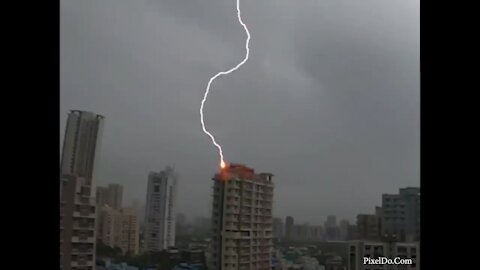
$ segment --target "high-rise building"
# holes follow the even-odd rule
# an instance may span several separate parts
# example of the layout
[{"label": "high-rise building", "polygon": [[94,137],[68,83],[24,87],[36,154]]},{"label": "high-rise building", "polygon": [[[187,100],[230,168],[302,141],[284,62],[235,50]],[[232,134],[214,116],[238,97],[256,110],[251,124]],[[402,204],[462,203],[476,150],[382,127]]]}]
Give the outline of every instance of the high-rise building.
[{"label": "high-rise building", "polygon": [[325,222],[324,226],[327,227],[333,227],[337,226],[336,221],[336,216],[334,215],[329,215],[328,217],[327,215],[327,220]]},{"label": "high-rise building", "polygon": [[357,226],[353,224],[348,226],[347,240],[357,240],[359,239],[358,234],[358,230]]},{"label": "high-rise building", "polygon": [[325,236],[326,240],[330,241],[331,240],[338,240],[340,234],[339,229],[336,222],[336,216],[334,215],[329,215],[327,218],[327,219],[324,224],[325,232]]},{"label": "high-rise building", "polygon": [[97,186],[96,191],[96,201],[97,207],[103,207],[104,205],[108,205],[108,188],[100,186]]},{"label": "high-rise building", "polygon": [[322,241],[324,236],[323,227],[321,226],[311,226],[310,230],[311,232],[310,236],[311,240],[316,241]]},{"label": "high-rise building", "polygon": [[399,241],[407,241],[405,242],[419,241],[420,237],[420,188],[412,187],[404,188],[399,190],[399,194],[382,194],[382,218],[381,225],[382,235],[395,235]]},{"label": "high-rise building", "polygon": [[214,176],[213,192],[212,225],[212,264],[209,268],[216,270],[243,269],[271,269],[271,253],[273,248],[272,237],[272,210],[274,185],[272,179],[273,175],[269,173],[256,174],[254,170],[243,165],[237,164],[230,164]]},{"label": "high-rise building", "polygon": [[119,184],[109,184],[108,187],[108,204],[113,208],[118,210],[122,209],[123,190],[123,186]]},{"label": "high-rise building", "polygon": [[93,192],[95,188],[95,175],[97,170],[103,126],[104,117],[90,112],[74,110],[69,113],[64,139],[60,168],[60,269],[64,270],[77,269],[94,269],[95,263],[95,233],[96,205]]},{"label": "high-rise building", "polygon": [[87,184],[93,191],[95,186],[94,184],[96,169],[98,165],[100,147],[103,129],[104,117],[100,115],[89,112],[74,110],[72,110],[69,114],[67,121],[62,153],[61,166],[61,174],[74,176],[84,178]]},{"label": "high-rise building", "polygon": [[146,251],[160,251],[175,246],[175,238],[176,216],[175,207],[176,203],[177,175],[172,167],[167,167],[166,169],[158,173],[152,171],[149,175],[147,191],[147,199],[145,223],[145,247]]},{"label": "high-rise building", "polygon": [[185,215],[182,213],[177,213],[176,218],[176,226],[175,233],[176,231],[176,236],[183,236],[186,234],[187,230],[187,223]]},{"label": "high-rise building", "polygon": [[97,206],[101,207],[102,206],[107,205],[114,209],[119,210],[123,208],[122,204],[123,194],[123,186],[119,184],[109,184],[108,187],[98,186],[97,185],[96,192],[96,198]]},{"label": "high-rise building", "polygon": [[287,241],[291,241],[294,240],[294,219],[292,216],[288,216],[286,217],[285,226],[285,233],[286,239]]},{"label": "high-rise building", "polygon": [[339,240],[343,240],[341,241],[347,240],[348,236],[348,232],[349,222],[346,220],[341,220],[339,224]]},{"label": "high-rise building", "polygon": [[359,240],[363,240],[376,241],[380,240],[380,232],[381,234],[379,227],[379,218],[377,215],[367,214],[358,214],[357,217],[356,226],[357,224],[357,235]]},{"label": "high-rise building", "polygon": [[284,234],[284,226],[283,222],[281,218],[274,218],[273,221],[273,234],[277,241],[283,238]]}]

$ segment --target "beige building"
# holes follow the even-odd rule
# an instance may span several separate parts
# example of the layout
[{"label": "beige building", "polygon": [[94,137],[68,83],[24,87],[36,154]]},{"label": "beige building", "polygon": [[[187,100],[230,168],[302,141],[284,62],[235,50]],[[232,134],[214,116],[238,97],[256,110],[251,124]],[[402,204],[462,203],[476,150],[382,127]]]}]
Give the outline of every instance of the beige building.
[{"label": "beige building", "polygon": [[99,210],[97,229],[97,236],[100,241],[104,244],[108,246],[113,247],[119,246],[120,239],[121,221],[121,216],[120,212],[113,208],[107,205],[102,206]]},{"label": "beige building", "polygon": [[65,270],[93,270],[95,258],[95,203],[93,198],[89,194],[90,189],[85,178],[68,175],[63,175],[61,178],[60,217],[60,269]]},{"label": "beige building", "polygon": [[98,218],[98,224],[97,228],[98,232],[98,239],[107,246],[114,247],[119,247],[124,254],[130,252],[131,255],[135,255],[139,253],[139,230],[138,219],[134,211],[130,209],[117,210],[107,205],[106,205],[101,208]]},{"label": "beige building", "polygon": [[357,224],[357,235],[359,239],[360,240],[364,240],[375,241],[380,240],[380,219],[377,215],[367,214],[358,214],[357,217],[356,226]]},{"label": "beige building", "polygon": [[119,246],[124,253],[129,253],[132,255],[137,255],[139,252],[139,227],[138,218],[136,214],[133,209],[124,208],[121,212],[121,224],[120,241]]},{"label": "beige building", "polygon": [[273,224],[272,215],[273,193],[274,186],[272,180],[272,174],[268,173],[256,174],[253,169],[237,164],[230,164],[214,177],[212,224],[212,232],[211,269],[219,270],[240,269],[271,269],[271,253],[273,248],[272,237]]}]

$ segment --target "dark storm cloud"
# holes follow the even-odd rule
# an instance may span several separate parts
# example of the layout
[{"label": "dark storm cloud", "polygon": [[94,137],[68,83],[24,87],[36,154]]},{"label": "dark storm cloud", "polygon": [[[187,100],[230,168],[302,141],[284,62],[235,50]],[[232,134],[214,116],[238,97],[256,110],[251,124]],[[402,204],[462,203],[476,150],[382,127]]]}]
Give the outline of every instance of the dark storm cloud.
[{"label": "dark storm cloud", "polygon": [[[419,184],[419,1],[304,1],[242,0],[241,5],[243,18],[252,33],[250,60],[235,73],[215,81],[206,108],[207,124],[224,148],[227,160],[245,163],[261,171],[270,171],[276,175],[275,208],[276,215],[294,214],[300,221],[321,222],[330,212],[351,220],[358,212],[372,212],[381,199],[381,193],[394,192],[400,187]],[[144,201],[148,171],[161,169],[168,164],[175,164],[181,176],[179,202],[181,211],[189,215],[207,214],[210,201],[211,178],[218,165],[218,154],[200,128],[198,109],[208,79],[217,72],[231,67],[243,59],[245,35],[236,18],[235,1],[215,0],[165,1],[89,0],[79,1],[61,0],[61,132],[63,137],[67,110],[75,108],[93,111],[106,115],[99,184],[114,182],[125,185],[127,203],[133,199]]]}]

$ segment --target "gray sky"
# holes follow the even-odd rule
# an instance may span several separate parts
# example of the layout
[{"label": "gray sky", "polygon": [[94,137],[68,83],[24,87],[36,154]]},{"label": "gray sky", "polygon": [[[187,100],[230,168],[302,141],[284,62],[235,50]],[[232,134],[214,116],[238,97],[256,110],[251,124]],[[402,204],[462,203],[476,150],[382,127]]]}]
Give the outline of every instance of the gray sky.
[{"label": "gray sky", "polygon": [[[275,176],[275,216],[293,215],[299,222],[321,223],[329,213],[353,221],[356,213],[373,213],[375,205],[381,205],[381,193],[395,193],[400,187],[419,186],[419,106],[419,1],[415,0],[261,0],[241,0],[242,16],[252,35],[250,60],[237,71],[215,81],[205,108],[207,125],[222,145],[227,161],[244,163],[260,171],[272,172]],[[128,205],[133,200],[144,202],[148,171],[163,169],[165,165],[174,164],[181,177],[179,185],[179,210],[189,216],[208,215],[211,198],[211,178],[218,167],[218,156],[208,137],[201,131],[198,110],[208,79],[219,71],[229,69],[243,59],[246,34],[236,18],[235,0],[81,0],[61,0],[61,103],[60,132],[62,139],[68,110],[78,109],[96,112],[106,116],[98,184],[117,183],[124,185],[124,203]]]}]

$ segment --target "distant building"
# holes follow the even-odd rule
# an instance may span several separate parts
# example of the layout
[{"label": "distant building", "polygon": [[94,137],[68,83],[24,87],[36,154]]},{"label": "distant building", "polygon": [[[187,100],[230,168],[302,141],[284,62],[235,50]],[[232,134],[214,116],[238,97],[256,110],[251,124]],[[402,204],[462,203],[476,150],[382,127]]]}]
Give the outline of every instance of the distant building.
[{"label": "distant building", "polygon": [[167,167],[166,169],[158,173],[152,172],[149,175],[147,191],[147,199],[145,223],[145,247],[146,251],[160,251],[175,246],[176,209],[176,193],[178,176],[175,172],[172,167]]},{"label": "distant building", "polygon": [[133,209],[123,208],[120,213],[121,221],[120,238],[120,242],[119,246],[125,254],[135,255],[139,254],[139,246],[140,242],[139,235],[139,223],[137,215]]},{"label": "distant building", "polygon": [[139,225],[137,216],[133,210],[129,209],[125,209],[117,210],[107,205],[105,205],[99,209],[97,229],[97,237],[103,244],[112,247],[119,247],[124,254],[128,253],[132,255],[137,255],[139,252],[140,239],[139,241]]},{"label": "distant building", "polygon": [[118,210],[122,209],[123,190],[123,186],[119,184],[109,184],[108,187],[108,202],[109,206],[113,208]]},{"label": "distant building", "polygon": [[327,227],[336,227],[337,225],[336,220],[336,216],[334,215],[329,215],[328,217],[327,215],[327,220],[325,222],[324,226]]},{"label": "distant building", "polygon": [[119,184],[109,184],[108,187],[98,186],[96,188],[96,201],[97,207],[102,207],[106,205],[107,205],[112,208],[117,210],[121,210],[123,208],[122,204],[123,192],[123,186]]},{"label": "distant building", "polygon": [[93,270],[95,266],[95,221],[96,217],[95,188],[95,177],[97,169],[104,121],[104,117],[90,112],[74,110],[69,113],[65,133],[60,168],[60,269],[65,270],[78,269]]},{"label": "distant building", "polygon": [[324,234],[322,226],[310,226],[309,229],[309,238],[314,241],[323,241]]},{"label": "distant building", "polygon": [[303,242],[307,241],[308,237],[307,238],[308,232],[308,226],[309,225],[305,224],[294,225],[294,233],[293,240],[296,241]]},{"label": "distant building", "polygon": [[99,215],[98,213],[97,232],[97,238],[105,245],[112,247],[120,247],[121,228],[122,224],[121,219],[121,215],[119,211],[107,205],[105,205],[98,209]]},{"label": "distant building", "polygon": [[341,220],[339,224],[339,240],[347,240],[348,236],[348,228],[350,224],[349,223],[347,220]]},{"label": "distant building", "polygon": [[281,218],[274,218],[273,221],[273,234],[277,241],[278,240],[283,239],[284,235],[284,226],[283,222]]},{"label": "distant building", "polygon": [[290,216],[287,216],[286,219],[285,224],[285,228],[286,240],[288,241],[292,241],[294,237],[294,218]]},{"label": "distant building", "polygon": [[358,214],[357,217],[356,226],[357,224],[357,232],[358,240],[363,240],[376,241],[380,240],[380,238],[379,217],[377,215],[365,214]]},{"label": "distant building", "polygon": [[243,165],[237,164],[230,164],[215,175],[213,189],[212,234],[212,257],[210,269],[214,270],[243,269],[258,269],[271,270],[272,265],[271,254],[273,248],[272,237],[272,210],[274,185],[272,179],[272,174],[268,173],[256,174],[254,170]]},{"label": "distant building", "polygon": [[[419,247],[418,243],[381,242],[361,241],[352,241],[349,245],[349,251],[348,270],[371,270],[375,269],[394,270],[419,270],[420,266]],[[375,258],[384,257],[392,259],[398,258],[406,258],[414,260],[412,265],[373,265],[364,264],[364,257]]]},{"label": "distant building", "polygon": [[108,205],[109,202],[107,201],[109,200],[108,195],[108,189],[107,187],[97,186],[96,189],[96,201],[97,207],[101,207],[105,205]]},{"label": "distant building", "polygon": [[345,240],[357,240],[359,239],[358,234],[358,229],[356,225],[349,225],[348,228],[347,239]]},{"label": "distant building", "polygon": [[332,215],[328,215],[327,219],[324,224],[325,232],[325,237],[327,241],[330,241],[339,240],[340,236],[340,231],[338,226],[337,225],[336,220],[336,216]]},{"label": "distant building", "polygon": [[399,190],[399,194],[382,194],[382,216],[381,225],[382,235],[388,234],[391,235],[395,234],[398,240],[410,242],[415,241],[419,241],[420,237],[420,188],[412,187],[407,188],[403,188]]}]

